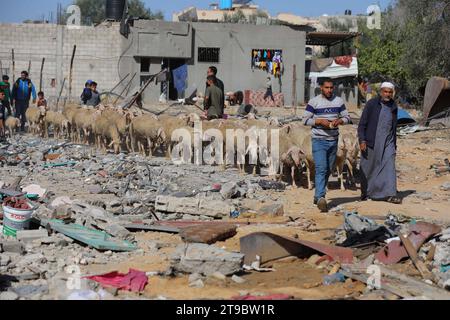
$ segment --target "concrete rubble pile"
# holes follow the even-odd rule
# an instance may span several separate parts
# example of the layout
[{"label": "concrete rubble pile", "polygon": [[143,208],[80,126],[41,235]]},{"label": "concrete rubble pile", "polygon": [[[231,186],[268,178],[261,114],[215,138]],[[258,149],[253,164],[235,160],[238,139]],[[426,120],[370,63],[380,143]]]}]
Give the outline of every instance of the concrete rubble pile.
[{"label": "concrete rubble pile", "polygon": [[[187,275],[189,288],[203,288],[212,281],[245,285],[249,273],[276,272],[272,262],[294,255],[304,260],[305,264],[324,273],[322,282],[311,286],[330,285],[355,281],[367,283],[367,268],[372,265],[379,266],[384,277],[394,277],[397,285],[379,290],[367,287],[364,294],[373,293],[386,297],[387,292],[398,298],[446,298],[450,289],[450,227],[392,214],[388,215],[383,223],[354,212],[344,212],[344,225],[335,231],[334,246],[302,240],[297,234],[293,237],[283,237],[265,232],[255,232],[240,238],[240,251],[228,249],[215,243],[236,237],[243,222],[234,218],[245,218],[248,212],[284,219],[277,226],[298,228],[307,232],[317,232],[314,221],[305,217],[295,218],[286,215],[284,205],[278,201],[268,202],[267,189],[275,193],[286,189],[285,184],[250,175],[241,175],[236,169],[222,170],[213,166],[184,165],[182,170],[170,161],[160,157],[150,159],[134,154],[103,154],[88,146],[20,135],[11,145],[0,146],[0,175],[5,178],[0,183],[0,194],[20,193],[26,190],[35,198],[32,202],[35,206],[30,230],[19,230],[14,238],[0,234],[0,300],[35,299],[117,299],[118,291],[104,288],[97,282],[82,278],[82,289],[75,290],[68,285],[72,272],[85,276],[81,271],[83,267],[125,263],[135,256],[157,255],[169,263],[167,270],[157,272],[145,270],[147,276],[171,277]],[[138,240],[133,230],[161,231],[179,234],[179,243],[166,243],[162,240]],[[416,277],[395,274],[391,266],[404,266],[416,272]],[[413,196],[421,199],[429,199],[433,195],[420,193]],[[249,202],[264,203],[256,208],[247,207]],[[401,288],[414,286],[414,294]],[[14,184],[15,176],[19,178],[17,188]]]},{"label": "concrete rubble pile", "polygon": [[[16,238],[0,235],[0,282],[1,288],[0,299],[66,299],[68,294],[64,288],[67,267],[74,266],[98,265],[129,260],[131,255],[142,254],[142,249],[125,252],[101,251],[54,230],[43,222],[56,219],[68,224],[76,224],[92,230],[101,230],[114,238],[136,244],[134,234],[124,226],[136,221],[148,225],[154,224],[157,220],[164,221],[178,220],[183,221],[212,221],[216,219],[227,219],[232,212],[239,212],[242,199],[263,199],[264,195],[257,195],[262,189],[258,183],[262,178],[250,176],[242,176],[235,170],[222,171],[218,167],[187,165],[181,170],[170,161],[163,158],[148,159],[139,155],[117,154],[102,154],[85,145],[57,142],[51,139],[44,139],[28,136],[18,136],[13,143],[0,147],[0,173],[5,179],[0,182],[0,188],[6,192],[10,191],[11,177],[20,177],[19,193],[31,185],[46,185],[45,194],[32,202],[38,208],[34,211],[32,230],[17,231]],[[205,274],[222,273],[230,276],[241,269],[243,256],[204,244],[198,255],[211,256],[210,266],[202,262]],[[201,259],[190,256],[171,257],[177,261],[174,271],[193,271]],[[166,244],[150,242],[149,247],[157,251]],[[201,244],[193,243],[192,250]]]}]

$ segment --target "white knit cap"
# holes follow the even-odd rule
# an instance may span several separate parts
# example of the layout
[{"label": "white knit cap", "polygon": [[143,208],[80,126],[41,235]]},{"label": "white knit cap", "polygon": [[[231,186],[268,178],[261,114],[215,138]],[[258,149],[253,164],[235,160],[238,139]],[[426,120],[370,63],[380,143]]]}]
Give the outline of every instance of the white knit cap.
[{"label": "white knit cap", "polygon": [[382,82],[380,89],[386,88],[394,90],[395,88],[394,84],[393,84],[390,82],[384,82],[383,84]]}]

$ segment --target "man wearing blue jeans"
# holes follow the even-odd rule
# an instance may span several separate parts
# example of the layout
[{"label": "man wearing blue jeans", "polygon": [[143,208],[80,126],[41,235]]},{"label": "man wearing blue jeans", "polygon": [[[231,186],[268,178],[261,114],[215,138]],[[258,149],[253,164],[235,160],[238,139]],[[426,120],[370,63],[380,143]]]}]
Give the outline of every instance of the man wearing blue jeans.
[{"label": "man wearing blue jeans", "polygon": [[328,205],[326,199],[326,189],[329,178],[335,165],[339,134],[339,126],[351,123],[351,120],[343,100],[333,94],[334,86],[332,79],[323,79],[321,86],[321,95],[314,98],[309,102],[306,108],[303,119],[303,124],[312,127],[312,151],[315,164],[315,191],[314,202],[322,212],[328,212]]}]

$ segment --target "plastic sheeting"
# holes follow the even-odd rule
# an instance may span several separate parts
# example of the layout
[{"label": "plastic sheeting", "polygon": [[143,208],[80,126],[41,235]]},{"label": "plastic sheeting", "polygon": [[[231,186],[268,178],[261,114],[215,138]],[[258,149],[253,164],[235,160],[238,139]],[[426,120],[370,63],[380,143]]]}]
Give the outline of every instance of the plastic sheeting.
[{"label": "plastic sheeting", "polygon": [[311,72],[307,75],[310,79],[315,78],[315,79],[319,78],[323,78],[327,77],[332,78],[338,78],[350,76],[358,76],[358,61],[356,57],[353,57],[352,61],[349,68],[346,67],[338,64],[334,61],[331,65],[326,68],[321,72]]}]

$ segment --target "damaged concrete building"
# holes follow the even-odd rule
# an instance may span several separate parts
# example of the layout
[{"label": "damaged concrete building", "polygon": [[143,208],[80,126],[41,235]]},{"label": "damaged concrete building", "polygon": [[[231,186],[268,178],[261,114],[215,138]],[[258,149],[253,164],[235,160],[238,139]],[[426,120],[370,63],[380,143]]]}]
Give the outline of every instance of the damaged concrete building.
[{"label": "damaged concrete building", "polygon": [[[70,62],[74,45],[77,46],[74,62],[71,97],[77,99],[82,90],[87,79],[97,80],[101,92],[110,91],[121,79],[128,77],[116,88],[115,93],[122,92],[132,77],[132,82],[129,86],[131,90],[140,86],[152,74],[157,73],[166,67],[172,71],[182,66],[187,65],[183,90],[175,90],[174,80],[169,83],[168,98],[174,100],[190,95],[195,88],[202,92],[205,88],[206,69],[212,64],[218,68],[218,76],[225,82],[225,91],[250,90],[264,90],[267,76],[270,71],[252,67],[252,55],[256,50],[273,54],[277,51],[282,59],[284,71],[282,77],[284,81],[281,91],[289,103],[295,90],[298,104],[303,102],[306,33],[283,26],[263,26],[234,24],[171,22],[143,20],[135,20],[129,26],[129,33],[125,36],[120,33],[120,24],[116,22],[107,22],[95,27],[75,27],[47,24],[40,25],[28,24],[0,24],[0,39],[3,44],[0,59],[2,63],[2,73],[17,77],[21,70],[27,70],[31,63],[30,76],[37,86],[39,84],[41,60],[45,58],[42,89],[50,96],[57,96],[63,85],[62,96],[67,96],[69,89]],[[145,103],[157,102],[162,92],[161,86],[151,85],[143,94]],[[296,68],[296,82],[295,89],[292,85],[294,64]],[[14,48],[14,71],[12,53]]]}]

